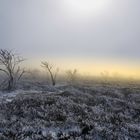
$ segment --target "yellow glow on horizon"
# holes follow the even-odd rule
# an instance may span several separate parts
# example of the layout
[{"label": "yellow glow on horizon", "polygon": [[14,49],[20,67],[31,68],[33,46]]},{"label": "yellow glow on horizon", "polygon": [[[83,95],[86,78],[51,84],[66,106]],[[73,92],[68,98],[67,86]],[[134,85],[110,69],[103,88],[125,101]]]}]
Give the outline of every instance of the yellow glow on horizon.
[{"label": "yellow glow on horizon", "polygon": [[[73,69],[77,69],[80,75],[81,74],[87,76],[101,76],[101,73],[105,71],[108,72],[109,76],[112,77],[120,77],[131,78],[140,79],[140,66],[128,64],[114,64],[114,62],[107,63],[91,62],[82,62],[67,60],[61,60],[57,59],[57,60],[50,61],[48,62],[52,64],[56,67],[59,67],[60,71],[61,72],[65,73],[66,70]],[[37,60],[33,60],[28,62],[26,65],[29,69],[38,69],[42,71],[43,69],[42,70],[40,61],[45,61],[45,59],[39,60],[38,58]]]}]

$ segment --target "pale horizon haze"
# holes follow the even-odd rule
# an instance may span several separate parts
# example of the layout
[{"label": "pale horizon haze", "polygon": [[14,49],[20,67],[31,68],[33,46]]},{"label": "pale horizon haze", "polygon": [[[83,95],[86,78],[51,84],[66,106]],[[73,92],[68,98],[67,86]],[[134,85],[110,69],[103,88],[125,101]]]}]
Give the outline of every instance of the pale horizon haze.
[{"label": "pale horizon haze", "polygon": [[101,72],[106,71],[113,75],[113,74],[117,73],[123,76],[138,78],[140,78],[140,7],[140,0],[0,0],[0,49],[9,49],[19,53],[22,56],[28,59],[23,63],[29,68],[36,69],[36,68],[40,69],[40,61],[48,61],[63,70],[72,69],[76,68],[80,72],[83,74],[96,75],[100,75]]}]

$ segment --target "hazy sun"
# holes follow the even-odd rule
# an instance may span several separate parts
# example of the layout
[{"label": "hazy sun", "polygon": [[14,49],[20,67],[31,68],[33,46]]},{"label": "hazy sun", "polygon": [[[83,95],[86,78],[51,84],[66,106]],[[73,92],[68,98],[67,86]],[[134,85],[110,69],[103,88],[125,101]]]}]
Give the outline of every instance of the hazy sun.
[{"label": "hazy sun", "polygon": [[74,14],[76,16],[89,16],[101,13],[103,10],[104,12],[105,7],[106,9],[109,4],[109,0],[64,0],[65,7],[67,10],[68,11],[72,13],[70,14]]}]

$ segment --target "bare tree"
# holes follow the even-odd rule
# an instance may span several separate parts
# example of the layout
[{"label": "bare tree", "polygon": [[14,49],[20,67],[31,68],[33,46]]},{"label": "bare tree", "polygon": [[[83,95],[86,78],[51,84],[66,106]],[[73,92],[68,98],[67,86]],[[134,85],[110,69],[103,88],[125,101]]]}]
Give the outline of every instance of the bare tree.
[{"label": "bare tree", "polygon": [[58,69],[54,69],[53,65],[49,64],[49,63],[45,61],[40,63],[43,64],[41,66],[46,69],[49,73],[53,87],[54,86],[56,85],[56,77],[58,73],[59,69],[57,68]]},{"label": "bare tree", "polygon": [[68,82],[71,84],[75,83],[77,78],[77,70],[75,68],[74,70],[70,70],[66,71],[67,76],[68,78]]},{"label": "bare tree", "polygon": [[4,49],[0,49],[0,71],[6,74],[7,78],[1,83],[1,86],[5,86],[3,87],[6,88],[8,90],[12,90],[16,87],[17,81],[19,81],[25,72],[24,68],[23,70],[22,68],[21,70],[20,63],[24,61],[24,59],[18,56],[11,51],[6,50]]}]

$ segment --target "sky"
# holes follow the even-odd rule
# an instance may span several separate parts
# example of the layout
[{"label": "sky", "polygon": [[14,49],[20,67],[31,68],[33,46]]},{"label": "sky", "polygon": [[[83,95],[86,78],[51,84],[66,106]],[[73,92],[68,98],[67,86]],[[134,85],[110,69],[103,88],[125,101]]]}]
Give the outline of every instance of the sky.
[{"label": "sky", "polygon": [[112,74],[118,73],[127,76],[140,77],[140,7],[139,9],[140,1],[138,0],[0,0],[0,48],[13,50],[24,56],[27,60],[26,64],[32,68],[40,68],[40,61],[48,61],[54,64],[64,70],[76,68],[82,73],[89,74],[99,74],[103,71],[107,71]]}]

